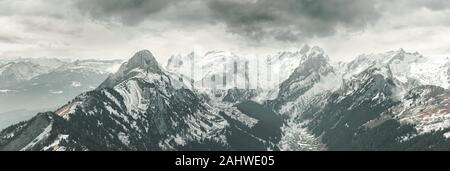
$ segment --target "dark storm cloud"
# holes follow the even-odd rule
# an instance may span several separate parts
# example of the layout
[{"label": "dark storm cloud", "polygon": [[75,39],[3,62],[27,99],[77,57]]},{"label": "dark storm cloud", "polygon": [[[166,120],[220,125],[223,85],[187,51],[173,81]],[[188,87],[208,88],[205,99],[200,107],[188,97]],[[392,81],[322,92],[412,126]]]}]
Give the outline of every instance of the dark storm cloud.
[{"label": "dark storm cloud", "polygon": [[335,33],[338,27],[341,27],[348,30],[358,30],[362,29],[369,24],[375,22],[379,17],[375,2],[371,0],[276,0],[241,1],[219,0],[209,1],[209,6],[214,16],[220,21],[224,22],[231,32],[244,35],[256,39],[261,39],[268,36],[279,40],[288,41],[294,41],[298,39],[305,38],[329,36]]},{"label": "dark storm cloud", "polygon": [[450,1],[446,0],[422,0],[417,2],[419,6],[422,6],[432,10],[442,10],[449,9],[450,7]]},{"label": "dark storm cloud", "polygon": [[176,0],[76,0],[76,6],[83,12],[85,12],[95,19],[108,20],[116,20],[124,24],[129,25],[136,25],[140,23],[147,18],[152,14],[159,12],[167,7],[172,3],[177,2]]},{"label": "dark storm cloud", "polygon": [[[339,29],[345,33],[364,30],[367,26],[378,22],[385,13],[400,12],[404,15],[419,9],[425,8],[435,11],[450,9],[450,1],[446,0],[72,0],[67,10],[73,7],[86,16],[94,20],[108,22],[117,22],[129,26],[137,26],[146,21],[163,21],[176,29],[181,29],[185,26],[199,27],[212,24],[225,26],[226,30],[231,33],[243,36],[252,40],[274,39],[283,41],[292,42],[317,37],[326,37],[335,34]],[[23,8],[27,3],[21,1],[7,0],[0,0],[0,16],[40,16],[55,20],[67,20],[72,17],[51,4],[60,2],[55,0],[47,0],[35,7]],[[32,22],[22,24],[34,26]],[[45,31],[46,27],[35,27]],[[72,34],[70,30],[65,32]],[[58,31],[48,30],[54,32]]]},{"label": "dark storm cloud", "polygon": [[[126,25],[137,25],[155,14],[163,11],[169,7],[175,7],[178,12],[177,17],[158,18],[164,20],[171,20],[171,22],[190,22],[198,24],[199,22],[220,24],[224,24],[229,32],[241,35],[256,40],[260,40],[268,37],[284,41],[295,41],[302,38],[321,37],[331,35],[335,33],[338,26],[347,30],[358,30],[363,29],[368,24],[372,23],[378,19],[379,15],[375,7],[375,2],[371,0],[260,0],[194,0],[190,1],[180,0],[78,0],[77,7],[83,11],[88,13],[93,19],[108,20],[114,19]],[[189,10],[195,2],[203,4],[204,9],[196,10]],[[186,17],[187,16],[199,16],[194,18]]]}]

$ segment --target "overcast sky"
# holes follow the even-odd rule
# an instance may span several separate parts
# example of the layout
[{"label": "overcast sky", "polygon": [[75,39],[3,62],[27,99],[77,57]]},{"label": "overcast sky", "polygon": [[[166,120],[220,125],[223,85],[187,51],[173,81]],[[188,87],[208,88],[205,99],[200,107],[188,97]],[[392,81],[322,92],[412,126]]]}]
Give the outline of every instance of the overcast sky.
[{"label": "overcast sky", "polygon": [[374,53],[403,48],[408,51],[417,51],[427,56],[450,56],[450,1],[446,0],[62,0],[0,0],[0,57],[54,57],[77,58],[127,58],[140,49],[149,49],[162,60],[175,53],[187,53],[191,51],[225,50],[247,54],[260,54],[273,53],[278,51],[299,49],[305,43],[322,47],[333,60],[348,60],[362,53]]}]

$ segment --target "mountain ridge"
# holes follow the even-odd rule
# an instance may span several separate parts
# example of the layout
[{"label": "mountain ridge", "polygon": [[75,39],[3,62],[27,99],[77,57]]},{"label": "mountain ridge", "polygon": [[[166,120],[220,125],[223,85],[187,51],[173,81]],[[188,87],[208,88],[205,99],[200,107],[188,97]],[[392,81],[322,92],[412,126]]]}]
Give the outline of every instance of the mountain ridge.
[{"label": "mountain ridge", "polygon": [[[160,66],[151,52],[147,50],[140,51],[133,55],[128,62],[123,63],[117,72],[108,76],[106,80],[94,90],[83,93],[54,112],[42,113],[31,120],[14,125],[0,132],[0,150],[216,150],[409,150],[420,149],[429,150],[450,149],[449,133],[450,129],[448,104],[450,97],[446,82],[440,78],[448,78],[449,62],[443,61],[437,62],[418,53],[411,53],[400,50],[378,54],[362,55],[355,60],[337,65],[331,64],[324,50],[318,47],[305,46],[298,51],[280,53],[263,59],[266,65],[274,68],[267,71],[284,74],[262,85],[271,92],[249,85],[253,71],[248,60],[228,52],[211,52],[202,58],[194,53],[169,59],[167,69]],[[240,87],[235,85],[220,87],[220,80],[229,80],[231,75],[231,82],[241,78],[247,86]],[[192,66],[207,69],[197,78],[188,73]],[[195,85],[209,81],[204,90]],[[30,137],[23,137],[23,132],[29,132]],[[219,70],[218,66],[227,66],[225,70]],[[437,75],[430,71],[439,71]]]}]

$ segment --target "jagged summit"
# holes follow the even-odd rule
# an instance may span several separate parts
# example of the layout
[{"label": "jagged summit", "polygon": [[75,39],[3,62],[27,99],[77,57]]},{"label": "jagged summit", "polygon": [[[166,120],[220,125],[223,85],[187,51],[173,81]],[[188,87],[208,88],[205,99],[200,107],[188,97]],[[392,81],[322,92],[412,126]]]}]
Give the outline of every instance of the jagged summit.
[{"label": "jagged summit", "polygon": [[136,69],[141,69],[148,72],[160,72],[161,68],[159,64],[152,53],[148,50],[141,50],[133,55],[128,61],[123,64],[115,75],[119,74],[126,74]]},{"label": "jagged summit", "polygon": [[160,71],[161,70],[161,66],[160,68],[159,64],[153,55],[149,50],[142,50],[138,52],[137,52],[129,61],[122,66],[126,67],[123,69],[133,69],[138,68],[146,70]]},{"label": "jagged summit", "polygon": [[159,64],[153,55],[149,50],[141,50],[135,54],[126,62],[122,64],[122,65],[117,72],[106,79],[99,87],[100,88],[108,87],[112,87],[123,81],[136,75],[143,72],[150,73],[159,73],[163,72]]},{"label": "jagged summit", "polygon": [[327,56],[325,52],[322,48],[315,46],[311,48],[310,49],[308,45],[308,47],[304,47],[302,51],[307,49],[304,48],[306,48],[309,50],[307,51],[306,52],[303,61],[320,61],[325,63],[329,63],[330,60],[328,54]]},{"label": "jagged summit", "polygon": [[325,51],[321,48],[317,46],[315,46],[311,48],[310,49],[309,53],[311,54],[320,55],[324,55],[325,53]]}]

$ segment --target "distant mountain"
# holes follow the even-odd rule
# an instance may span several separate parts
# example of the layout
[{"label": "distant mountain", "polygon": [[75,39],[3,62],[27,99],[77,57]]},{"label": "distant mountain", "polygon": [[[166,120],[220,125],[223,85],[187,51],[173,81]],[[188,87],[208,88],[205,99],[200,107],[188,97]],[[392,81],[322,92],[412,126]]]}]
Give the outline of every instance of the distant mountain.
[{"label": "distant mountain", "polygon": [[[231,52],[219,51],[211,51],[204,54],[191,53],[185,56],[181,55],[174,55],[169,60],[166,68],[171,72],[180,74],[192,79],[192,87],[208,94],[212,97],[223,99],[230,102],[234,100],[237,102],[244,100],[254,100],[260,102],[276,98],[281,83],[287,79],[294,71],[306,58],[312,52],[321,48],[316,47],[312,48],[306,45],[297,51],[290,52],[288,51],[266,56],[247,56],[237,55]],[[248,98],[237,98],[237,96],[242,96]]]},{"label": "distant mountain", "polygon": [[397,51],[392,51],[380,54],[361,55],[356,59],[346,65],[344,78],[346,78],[361,72],[370,67],[386,67],[391,71],[395,80],[404,85],[409,89],[421,85],[436,85],[447,89],[450,88],[450,79],[449,66],[450,58],[435,58],[425,57],[418,53],[408,53],[401,49]]},{"label": "distant mountain", "polygon": [[0,89],[6,88],[6,87],[14,85],[23,81],[27,81],[34,77],[39,75],[48,73],[64,64],[64,62],[60,60],[56,59],[49,59],[45,58],[39,59],[24,59],[20,59],[9,61],[5,61],[2,65],[0,62]]},{"label": "distant mountain", "polygon": [[[11,76],[18,78],[17,75],[22,75],[21,79],[7,79],[10,80],[16,80],[3,85],[0,89],[0,113],[22,110],[35,111],[38,109],[54,108],[66,103],[74,97],[83,92],[91,90],[97,87],[110,73],[115,66],[120,65],[121,61],[103,61],[87,60],[71,62],[65,62],[55,59],[20,59],[8,63],[2,75],[5,79]],[[17,65],[22,65],[22,62],[26,66],[35,66],[30,69],[27,67],[17,67]],[[30,112],[27,119],[35,115],[36,112]],[[25,73],[8,75],[5,71],[16,73]],[[0,119],[7,119],[0,115]],[[38,70],[33,70],[37,68],[45,68]],[[6,125],[0,125],[1,128]]]}]

